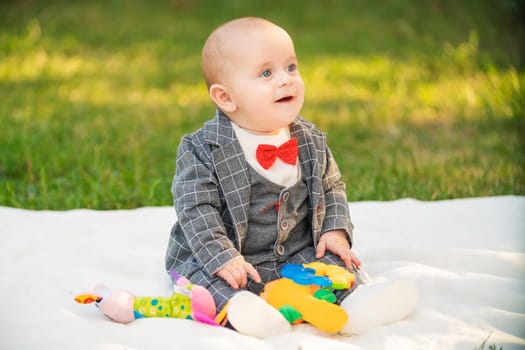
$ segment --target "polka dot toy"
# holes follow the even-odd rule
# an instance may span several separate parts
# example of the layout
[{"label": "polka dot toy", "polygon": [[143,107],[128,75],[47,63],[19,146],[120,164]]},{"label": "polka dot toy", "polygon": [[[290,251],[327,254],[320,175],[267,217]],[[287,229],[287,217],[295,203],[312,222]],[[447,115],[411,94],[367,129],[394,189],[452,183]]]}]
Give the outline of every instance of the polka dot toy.
[{"label": "polka dot toy", "polygon": [[126,290],[120,289],[114,289],[101,285],[96,286],[92,292],[77,295],[74,299],[79,303],[84,304],[94,303],[105,316],[118,323],[129,323],[139,318],[164,317],[188,319],[212,325],[219,325],[215,316],[216,309],[214,300],[210,293],[204,288],[200,286],[191,284],[188,280],[175,274],[172,274],[176,281],[172,295],[168,297],[154,296],[136,296]]}]

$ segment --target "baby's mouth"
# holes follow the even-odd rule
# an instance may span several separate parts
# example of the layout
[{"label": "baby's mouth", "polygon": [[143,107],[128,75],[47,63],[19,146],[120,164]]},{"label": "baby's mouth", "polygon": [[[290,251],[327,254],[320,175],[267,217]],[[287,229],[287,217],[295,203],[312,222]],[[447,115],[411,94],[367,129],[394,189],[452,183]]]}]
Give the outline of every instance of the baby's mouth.
[{"label": "baby's mouth", "polygon": [[287,96],[283,97],[275,101],[278,103],[288,102],[292,100],[293,98],[293,96]]}]

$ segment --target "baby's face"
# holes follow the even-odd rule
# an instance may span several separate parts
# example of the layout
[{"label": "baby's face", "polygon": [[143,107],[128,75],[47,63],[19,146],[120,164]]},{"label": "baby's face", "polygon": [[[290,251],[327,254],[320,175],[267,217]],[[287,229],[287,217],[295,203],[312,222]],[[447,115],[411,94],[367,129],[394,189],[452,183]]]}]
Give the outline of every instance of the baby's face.
[{"label": "baby's face", "polygon": [[278,27],[268,26],[268,28],[251,30],[240,34],[236,44],[230,52],[231,57],[225,70],[224,85],[228,87],[232,99],[237,106],[237,110],[229,115],[236,124],[249,130],[261,133],[273,133],[290,124],[300,112],[304,101],[304,84],[299,73],[293,42],[285,31]]}]

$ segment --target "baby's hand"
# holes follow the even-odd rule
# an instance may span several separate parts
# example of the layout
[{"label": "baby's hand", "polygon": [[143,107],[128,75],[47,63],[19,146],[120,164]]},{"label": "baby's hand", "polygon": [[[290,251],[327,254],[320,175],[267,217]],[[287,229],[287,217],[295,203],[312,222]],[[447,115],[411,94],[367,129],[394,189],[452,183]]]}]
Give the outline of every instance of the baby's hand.
[{"label": "baby's hand", "polygon": [[353,264],[359,269],[361,265],[361,262],[357,256],[351,251],[346,232],[342,230],[333,230],[335,231],[330,231],[323,234],[320,239],[316,251],[316,258],[322,258],[327,250],[341,258],[345,264],[348,269],[353,269]]},{"label": "baby's hand", "polygon": [[232,288],[236,289],[241,288],[245,288],[247,284],[247,279],[248,275],[252,277],[257,283],[261,283],[261,277],[252,265],[244,260],[244,257],[240,256],[233,260],[228,263],[215,274],[229,283]]}]

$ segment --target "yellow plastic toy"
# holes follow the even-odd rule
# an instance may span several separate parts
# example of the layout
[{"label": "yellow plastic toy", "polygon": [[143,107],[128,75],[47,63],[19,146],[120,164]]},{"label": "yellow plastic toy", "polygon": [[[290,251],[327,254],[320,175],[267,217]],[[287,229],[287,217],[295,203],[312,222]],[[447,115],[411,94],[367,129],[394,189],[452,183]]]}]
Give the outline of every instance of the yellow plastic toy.
[{"label": "yellow plastic toy", "polygon": [[344,268],[340,266],[332,264],[328,265],[321,262],[313,262],[302,266],[314,269],[317,276],[326,276],[331,280],[332,284],[332,288],[337,290],[350,288],[353,284],[355,280],[355,276]]},{"label": "yellow plastic toy", "polygon": [[335,303],[335,296],[332,292],[333,289],[346,289],[352,286],[355,279],[354,275],[343,268],[335,265],[329,265],[319,262],[303,265],[288,264],[283,267],[282,272],[283,278],[268,283],[261,295],[267,302],[279,310],[292,323],[307,322],[320,329],[329,333],[337,333],[347,322],[348,316],[345,310]]}]

